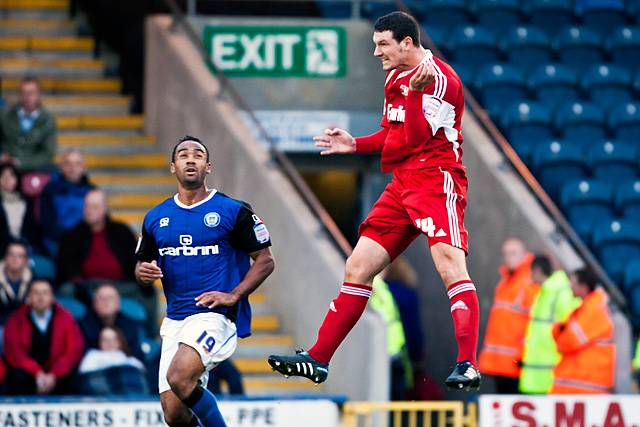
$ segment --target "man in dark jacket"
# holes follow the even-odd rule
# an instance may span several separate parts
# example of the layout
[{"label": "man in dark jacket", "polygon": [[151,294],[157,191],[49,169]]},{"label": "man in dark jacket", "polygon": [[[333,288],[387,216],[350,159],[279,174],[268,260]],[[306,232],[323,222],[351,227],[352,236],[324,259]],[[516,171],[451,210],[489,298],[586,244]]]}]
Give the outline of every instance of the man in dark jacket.
[{"label": "man in dark jacket", "polygon": [[45,280],[36,279],[31,283],[28,295],[28,305],[21,306],[8,319],[5,330],[5,355],[8,367],[8,378],[9,392],[16,395],[43,394],[72,394],[72,380],[74,372],[80,361],[84,350],[84,343],[81,332],[71,314],[55,302],[51,285]]},{"label": "man in dark jacket", "polygon": [[43,245],[50,256],[55,257],[57,252],[59,239],[65,231],[71,228],[82,220],[84,199],[86,195],[94,186],[90,183],[86,173],[84,155],[78,149],[72,149],[64,152],[60,168],[60,173],[55,173],[45,187],[41,195],[40,216],[43,238]]},{"label": "man in dark jacket", "polygon": [[28,264],[29,260],[27,247],[23,242],[15,241],[8,244],[3,260],[0,264],[0,330],[4,325],[7,319],[12,312],[25,302],[29,284],[32,278],[32,273]]},{"label": "man in dark jacket", "polygon": [[53,115],[44,108],[41,103],[41,89],[38,80],[32,77],[28,77],[22,80],[19,90],[20,102],[0,116],[0,141],[4,160],[10,160],[20,171],[47,170],[53,166],[53,159],[56,149],[56,124]]}]

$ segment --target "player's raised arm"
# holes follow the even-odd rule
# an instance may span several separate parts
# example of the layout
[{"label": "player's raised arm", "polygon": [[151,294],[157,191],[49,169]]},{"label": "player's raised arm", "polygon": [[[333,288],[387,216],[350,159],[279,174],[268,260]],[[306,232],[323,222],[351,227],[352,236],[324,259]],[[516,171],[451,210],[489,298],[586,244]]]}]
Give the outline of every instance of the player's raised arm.
[{"label": "player's raised arm", "polygon": [[314,137],[315,145],[317,147],[325,149],[319,153],[322,155],[339,154],[348,154],[356,152],[356,143],[355,138],[346,131],[339,128],[326,128],[324,134]]}]

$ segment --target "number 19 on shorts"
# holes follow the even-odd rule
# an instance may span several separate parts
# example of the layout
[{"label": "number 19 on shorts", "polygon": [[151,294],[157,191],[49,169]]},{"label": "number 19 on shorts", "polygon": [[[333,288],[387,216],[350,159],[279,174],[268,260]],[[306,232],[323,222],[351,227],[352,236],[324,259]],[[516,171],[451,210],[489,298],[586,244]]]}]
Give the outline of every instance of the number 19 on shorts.
[{"label": "number 19 on shorts", "polygon": [[207,352],[210,353],[215,345],[215,339],[211,336],[207,334],[207,331],[203,331],[196,341],[197,343],[202,345],[203,349]]}]

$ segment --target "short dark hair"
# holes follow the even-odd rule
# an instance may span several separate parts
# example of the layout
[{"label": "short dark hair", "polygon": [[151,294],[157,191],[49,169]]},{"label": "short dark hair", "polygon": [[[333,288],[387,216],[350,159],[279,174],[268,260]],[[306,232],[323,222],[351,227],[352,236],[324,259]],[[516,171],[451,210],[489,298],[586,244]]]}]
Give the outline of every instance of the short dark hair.
[{"label": "short dark hair", "polygon": [[416,47],[421,45],[420,34],[420,28],[415,18],[408,14],[403,12],[396,11],[378,18],[374,25],[374,31],[377,32],[391,31],[393,33],[393,37],[397,42],[401,42],[406,37],[410,37]]},{"label": "short dark hair", "polygon": [[32,278],[28,285],[26,294],[28,295],[31,291],[34,285],[35,284],[41,282],[46,283],[53,292],[53,286],[51,280],[47,278],[43,277],[35,277],[33,278]]},{"label": "short dark hair", "polygon": [[592,291],[598,286],[599,282],[599,278],[597,274],[591,269],[587,267],[585,267],[575,271],[574,274],[578,283],[586,286]]},{"label": "short dark hair", "polygon": [[181,138],[178,141],[174,146],[172,152],[171,158],[171,162],[175,162],[175,158],[177,149],[180,144],[187,141],[192,141],[196,142],[200,144],[204,147],[206,155],[206,159],[208,163],[209,161],[209,153],[208,149],[204,143],[198,138],[193,136],[187,135],[186,135]]},{"label": "short dark hair", "polygon": [[543,274],[547,277],[551,275],[552,271],[551,261],[546,255],[542,254],[536,254],[532,262],[531,269],[538,268],[542,270]]},{"label": "short dark hair", "polygon": [[41,90],[41,85],[40,81],[37,77],[29,75],[27,75],[21,79],[20,85],[28,83],[35,83],[38,87],[39,90]]},{"label": "short dark hair", "polygon": [[4,247],[4,250],[3,257],[6,257],[10,247],[15,245],[23,247],[28,257],[29,253],[29,244],[23,239],[12,239],[8,241]]}]

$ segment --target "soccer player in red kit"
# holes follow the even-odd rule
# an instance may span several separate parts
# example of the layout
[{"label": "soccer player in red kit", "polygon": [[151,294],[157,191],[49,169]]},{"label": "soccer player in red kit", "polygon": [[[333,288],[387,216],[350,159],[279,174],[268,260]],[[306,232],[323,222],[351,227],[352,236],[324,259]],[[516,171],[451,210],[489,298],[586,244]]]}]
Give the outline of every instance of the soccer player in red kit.
[{"label": "soccer player in red kit", "polygon": [[372,279],[396,257],[421,233],[426,235],[435,265],[447,289],[458,348],[457,365],[444,383],[451,389],[473,390],[480,386],[480,377],[476,360],[479,318],[479,308],[475,287],[466,269],[467,235],[463,222],[467,187],[466,170],[462,163],[462,146],[461,121],[464,108],[463,88],[459,78],[450,66],[421,46],[418,25],[414,18],[402,12],[394,12],[378,19],[374,26],[374,55],[382,61],[383,70],[387,71],[384,90],[385,98],[381,130],[369,136],[354,138],[344,130],[336,128],[325,130],[325,134],[315,138],[316,145],[323,148],[321,155],[381,152],[381,167],[383,172],[393,172],[393,177],[359,229],[359,240],[346,263],[345,278],[338,297],[334,299],[320,329],[314,346],[293,356],[269,356],[269,364],[284,375],[304,376],[319,384],[327,378],[329,361],[338,347],[363,313],[372,290]]}]

